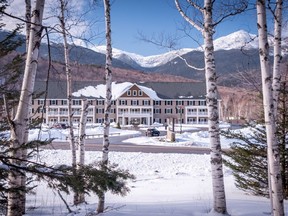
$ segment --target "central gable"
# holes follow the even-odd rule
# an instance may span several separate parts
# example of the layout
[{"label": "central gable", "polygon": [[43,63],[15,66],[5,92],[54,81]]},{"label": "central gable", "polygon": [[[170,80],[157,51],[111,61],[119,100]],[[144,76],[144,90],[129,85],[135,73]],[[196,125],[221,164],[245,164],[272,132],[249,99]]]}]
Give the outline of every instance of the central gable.
[{"label": "central gable", "polygon": [[149,95],[146,94],[138,85],[134,84],[130,87],[130,88],[125,91],[120,97],[136,98],[150,98]]}]

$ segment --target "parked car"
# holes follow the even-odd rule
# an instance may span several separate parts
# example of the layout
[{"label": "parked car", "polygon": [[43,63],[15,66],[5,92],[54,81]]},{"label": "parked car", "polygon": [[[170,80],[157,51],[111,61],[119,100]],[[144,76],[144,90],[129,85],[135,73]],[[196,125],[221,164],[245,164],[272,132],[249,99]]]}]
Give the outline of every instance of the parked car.
[{"label": "parked car", "polygon": [[146,136],[159,136],[160,135],[160,131],[156,130],[158,129],[152,128],[151,129],[147,129],[146,134]]}]

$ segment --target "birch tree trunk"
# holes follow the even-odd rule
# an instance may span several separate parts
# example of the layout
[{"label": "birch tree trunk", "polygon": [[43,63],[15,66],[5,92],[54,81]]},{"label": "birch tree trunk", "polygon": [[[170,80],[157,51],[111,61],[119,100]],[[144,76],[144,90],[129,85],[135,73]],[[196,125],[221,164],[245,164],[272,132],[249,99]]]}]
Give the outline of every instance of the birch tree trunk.
[{"label": "birch tree trunk", "polygon": [[69,138],[70,146],[72,154],[72,166],[75,170],[76,168],[76,163],[77,165],[76,156],[76,149],[74,133],[73,128],[73,122],[72,101],[72,81],[71,70],[69,54],[69,49],[68,45],[66,28],[65,21],[65,11],[67,7],[68,1],[64,0],[60,0],[60,4],[61,12],[60,10],[61,15],[59,17],[59,21],[60,21],[63,40],[64,54],[65,63],[65,67],[67,86],[67,90],[68,110],[68,122],[70,127],[69,128]]},{"label": "birch tree trunk", "polygon": [[29,43],[29,36],[31,25],[31,0],[25,0],[26,10],[25,18],[26,22],[26,52],[27,54]]},{"label": "birch tree trunk", "polygon": [[[105,15],[106,35],[106,59],[105,70],[106,92],[105,104],[104,125],[103,140],[102,157],[102,161],[104,165],[104,166],[108,164],[108,160],[109,146],[110,145],[109,138],[110,120],[109,118],[111,110],[112,88],[112,73],[111,69],[112,63],[112,53],[111,34],[111,30],[110,9],[110,0],[103,0],[104,2]],[[105,193],[103,193],[99,195],[99,201],[98,205],[97,210],[98,213],[102,213],[104,211],[105,199]]]},{"label": "birch tree trunk", "polygon": [[211,160],[212,182],[213,188],[213,210],[218,213],[227,214],[225,191],[224,184],[224,180],[221,149],[219,129],[218,95],[217,84],[216,85],[217,78],[216,73],[214,53],[213,38],[214,30],[212,22],[212,0],[204,0],[204,29],[203,33],[204,39],[204,55],[205,67],[206,89],[206,96],[208,112],[208,125],[210,145],[211,150],[210,154]]},{"label": "birch tree trunk", "polygon": [[274,109],[274,113],[275,119],[277,119],[277,115],[278,97],[280,90],[281,75],[280,66],[281,61],[282,57],[281,52],[281,47],[282,19],[282,10],[283,0],[277,0],[276,3],[276,8],[274,16],[274,53],[273,74],[273,80],[272,84],[273,92]]},{"label": "birch tree trunk", "polygon": [[212,17],[213,5],[214,1],[210,0],[205,0],[202,8],[197,3],[197,1],[186,1],[194,8],[203,15],[203,26],[200,25],[200,23],[193,21],[182,9],[180,5],[179,0],[175,0],[176,7],[181,15],[189,24],[202,33],[204,40],[204,56],[205,68],[206,90],[207,95],[206,95],[208,114],[208,122],[209,138],[211,153],[210,152],[211,162],[212,181],[213,191],[213,211],[223,214],[227,213],[223,171],[221,147],[220,141],[219,126],[219,116],[218,97],[218,93],[216,81],[217,79],[215,66],[214,49],[213,42],[214,26]]},{"label": "birch tree trunk", "polygon": [[[29,112],[31,106],[32,100],[32,94],[34,87],[35,80],[38,63],[38,56],[41,39],[42,27],[42,21],[45,2],[44,0],[37,0],[35,8],[32,14],[32,21],[31,28],[29,34],[29,45],[27,49],[27,55],[26,60],[23,80],[21,90],[20,98],[16,114],[14,120],[13,119],[14,126],[11,130],[11,149],[10,156],[15,159],[11,159],[9,163],[13,164],[25,166],[26,165],[16,159],[21,159],[26,158],[25,153],[23,156],[23,151],[20,147],[27,142],[28,134]],[[25,213],[25,194],[18,192],[25,190],[25,185],[22,185],[22,176],[26,173],[18,173],[15,169],[11,169],[8,178],[9,186],[11,189],[8,194],[8,199],[7,216],[19,216]]]},{"label": "birch tree trunk", "polygon": [[[65,66],[66,77],[67,87],[68,112],[68,123],[70,127],[69,128],[69,139],[72,157],[71,159],[73,171],[75,174],[77,167],[76,150],[76,146],[73,127],[73,122],[72,101],[72,79],[70,62],[69,51],[69,47],[68,45],[65,18],[65,11],[67,10],[67,6],[69,1],[65,0],[60,0],[60,14],[59,19],[61,27],[61,31],[63,39],[64,54]],[[79,199],[78,193],[74,193],[74,203],[75,205],[79,204],[79,202],[78,197]]]},{"label": "birch tree trunk", "polygon": [[281,175],[280,156],[279,147],[277,143],[276,136],[276,123],[274,113],[274,107],[272,83],[272,77],[269,66],[269,46],[267,37],[266,8],[266,0],[257,0],[257,21],[259,40],[259,50],[260,62],[262,81],[263,101],[264,113],[266,132],[267,145],[268,165],[268,179],[270,179],[270,185],[272,205],[273,216],[280,216],[284,215],[283,197],[282,180]]},{"label": "birch tree trunk", "polygon": [[[29,43],[29,40],[30,36],[29,36],[31,28],[31,0],[25,0],[26,8],[26,16],[25,14],[26,22],[26,56],[28,52]],[[20,195],[19,196],[21,199],[22,212],[26,213],[25,212],[26,194],[26,192],[24,191],[20,191]],[[21,187],[25,188],[26,186],[26,175],[24,172],[21,176]],[[25,149],[22,149],[22,159],[25,160],[27,159],[27,149],[23,148]],[[28,133],[25,133],[25,140],[28,140]]]},{"label": "birch tree trunk", "polygon": [[[86,128],[87,118],[88,112],[88,108],[90,104],[86,98],[82,100],[82,110],[80,119],[79,138],[79,160],[79,165],[81,166],[85,164],[85,146]],[[79,202],[75,204],[85,203],[85,197],[84,193],[80,193],[76,195],[78,196],[77,200]]]}]

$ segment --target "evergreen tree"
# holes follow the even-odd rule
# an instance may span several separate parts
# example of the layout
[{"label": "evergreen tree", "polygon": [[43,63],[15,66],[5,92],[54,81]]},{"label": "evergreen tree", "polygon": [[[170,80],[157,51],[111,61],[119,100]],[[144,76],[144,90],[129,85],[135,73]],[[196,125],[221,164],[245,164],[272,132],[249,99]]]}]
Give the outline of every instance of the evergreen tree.
[{"label": "evergreen tree", "polygon": [[[223,153],[227,156],[224,160],[225,165],[232,169],[233,174],[235,178],[235,183],[238,188],[253,194],[261,196],[269,197],[268,180],[267,169],[268,171],[267,158],[267,146],[265,129],[259,121],[259,124],[247,124],[250,134],[231,131],[223,131],[222,134],[230,138],[237,138],[239,141],[231,143],[231,150]],[[287,150],[288,140],[287,134],[288,134],[288,82],[282,82],[281,89],[279,93],[279,97],[276,136],[277,134],[277,139],[280,149],[280,156],[281,172],[283,184],[284,197],[287,199],[288,195],[288,154]]]}]

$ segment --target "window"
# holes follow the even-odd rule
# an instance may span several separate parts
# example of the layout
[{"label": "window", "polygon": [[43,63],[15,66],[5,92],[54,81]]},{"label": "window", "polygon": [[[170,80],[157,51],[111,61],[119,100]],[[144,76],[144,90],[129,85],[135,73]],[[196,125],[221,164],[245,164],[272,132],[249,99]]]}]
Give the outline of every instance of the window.
[{"label": "window", "polygon": [[172,105],[173,102],[171,101],[165,101],[165,105]]},{"label": "window", "polygon": [[104,113],[104,109],[102,108],[98,108],[97,111],[97,113]]},{"label": "window", "polygon": [[161,113],[161,109],[160,108],[156,108],[155,110],[154,108],[154,113],[156,114],[160,114]]},{"label": "window", "polygon": [[184,101],[176,101],[176,105],[184,105]]},{"label": "window", "polygon": [[97,100],[96,104],[99,105],[104,105],[105,101],[106,100]]},{"label": "window", "polygon": [[93,108],[88,108],[88,115],[93,115]]},{"label": "window", "polygon": [[63,105],[67,105],[67,100],[62,100],[61,103]]},{"label": "window", "polygon": [[166,108],[165,111],[165,113],[170,114],[174,113],[173,112],[172,108]]},{"label": "window", "polygon": [[68,109],[66,108],[60,108],[60,115],[67,115],[68,113]]},{"label": "window", "polygon": [[143,94],[142,90],[139,90],[138,93],[139,96],[142,96]]},{"label": "window", "polygon": [[151,113],[151,109],[148,109],[144,108],[143,110],[142,108],[142,113]]},{"label": "window", "polygon": [[195,106],[196,105],[195,101],[187,101],[187,104],[190,106]]},{"label": "window", "polygon": [[131,103],[132,106],[137,106],[138,104],[138,100],[132,100]]},{"label": "window", "polygon": [[50,103],[48,104],[53,105],[57,105],[57,100],[50,100]]},{"label": "window", "polygon": [[142,102],[144,103],[141,103],[145,106],[146,106],[150,105],[150,101],[148,100],[143,100]]},{"label": "window", "polygon": [[127,96],[131,96],[131,90],[128,90],[127,92]]},{"label": "window", "polygon": [[72,108],[72,113],[75,115],[81,115],[81,110],[77,108]]},{"label": "window", "polygon": [[137,90],[133,90],[133,96],[137,96]]},{"label": "window", "polygon": [[96,123],[103,123],[104,121],[105,120],[101,118],[97,118],[99,119],[96,119]]},{"label": "window", "polygon": [[119,100],[119,105],[127,105],[127,104],[126,100]]},{"label": "window", "polygon": [[40,99],[42,100],[38,100],[38,105],[44,105],[44,100]]},{"label": "window", "polygon": [[154,105],[161,105],[161,101],[154,101]]},{"label": "window", "polygon": [[81,100],[72,100],[72,104],[75,105],[81,105]]},{"label": "window", "polygon": [[199,106],[206,106],[206,101],[204,99],[203,101],[199,101]]}]

